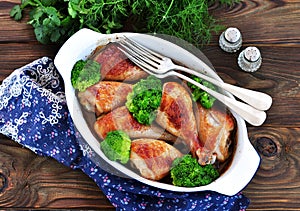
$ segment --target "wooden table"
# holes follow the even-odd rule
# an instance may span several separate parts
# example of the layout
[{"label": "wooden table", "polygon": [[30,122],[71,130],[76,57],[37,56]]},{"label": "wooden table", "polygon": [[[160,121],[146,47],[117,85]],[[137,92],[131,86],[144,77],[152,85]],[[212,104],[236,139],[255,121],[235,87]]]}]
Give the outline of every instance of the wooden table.
[{"label": "wooden table", "polygon": [[[243,192],[251,201],[249,210],[300,210],[300,104],[300,0],[245,0],[230,7],[226,7],[216,4],[210,8],[210,12],[225,25],[237,27],[241,30],[243,37],[243,49],[248,46],[256,46],[262,51],[263,63],[260,70],[251,74],[241,71],[237,65],[237,59],[238,53],[230,54],[223,52],[218,46],[218,34],[213,37],[211,43],[202,49],[210,60],[220,75],[226,82],[265,92],[271,95],[274,100],[273,106],[268,112],[267,121],[260,127],[252,127],[248,125],[250,139],[260,154],[262,159],[260,167],[256,175]],[[80,171],[74,171],[60,164],[52,159],[38,156],[0,134],[0,209],[48,209],[53,208],[57,209],[66,208],[114,210],[109,202],[92,180]],[[0,0],[0,82],[14,70],[43,56],[54,57],[59,46],[51,45],[45,46],[36,42],[31,26],[26,24],[26,18],[19,23],[11,20],[8,14],[13,5],[20,2],[16,0]]]}]

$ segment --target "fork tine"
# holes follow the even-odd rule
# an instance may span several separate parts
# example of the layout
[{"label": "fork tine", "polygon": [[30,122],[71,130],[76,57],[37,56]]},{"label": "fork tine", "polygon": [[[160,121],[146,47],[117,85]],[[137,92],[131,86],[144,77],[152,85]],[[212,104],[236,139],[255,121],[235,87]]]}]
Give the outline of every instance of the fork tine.
[{"label": "fork tine", "polygon": [[135,57],[138,57],[146,63],[147,63],[156,68],[158,68],[160,64],[161,60],[157,59],[159,58],[154,57],[147,52],[141,50],[137,47],[132,44],[127,42],[123,40],[122,41],[118,43],[121,44],[123,48],[124,48],[128,51],[130,51],[130,54],[135,55]]},{"label": "fork tine", "polygon": [[124,37],[124,42],[128,43],[128,45],[135,47],[135,50],[139,52],[141,52],[141,54],[146,56],[150,59],[158,63],[160,63],[164,56],[161,55],[147,48],[133,40],[125,36]]},{"label": "fork tine", "polygon": [[147,63],[143,60],[140,58],[139,54],[138,54],[133,50],[128,47],[122,43],[118,43],[125,49],[119,48],[130,60],[131,60],[136,64],[142,69],[147,72],[151,74],[155,74],[152,72],[155,72],[155,68]]}]

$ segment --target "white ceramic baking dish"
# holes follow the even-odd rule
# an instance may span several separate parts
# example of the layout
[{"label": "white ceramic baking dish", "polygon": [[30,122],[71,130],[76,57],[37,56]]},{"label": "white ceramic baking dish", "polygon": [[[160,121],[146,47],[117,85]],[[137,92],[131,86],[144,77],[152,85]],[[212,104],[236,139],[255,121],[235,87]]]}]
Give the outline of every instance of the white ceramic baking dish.
[{"label": "white ceramic baking dish", "polygon": [[[191,188],[175,186],[146,179],[129,169],[119,163],[108,160],[102,152],[100,148],[99,141],[93,135],[84,119],[83,114],[70,80],[72,67],[80,59],[86,59],[94,50],[97,46],[106,44],[125,34],[143,45],[173,59],[178,62],[198,71],[202,71],[206,65],[203,60],[186,50],[173,43],[152,35],[132,33],[101,34],[88,29],[82,29],[76,33],[64,43],[55,58],[54,63],[57,68],[64,79],[67,104],[71,115],[76,127],[88,144],[99,157],[119,171],[132,178],[149,185],[163,189],[181,192],[190,192],[210,190],[218,192],[227,195],[234,195],[240,191],[251,181],[257,170],[260,162],[260,158],[256,151],[251,144],[248,137],[245,121],[232,111],[237,123],[237,140],[236,149],[231,163],[228,169],[216,180],[209,185]],[[219,80],[221,80],[219,76],[213,71],[207,71],[206,74]],[[228,96],[232,97],[229,93]]]}]

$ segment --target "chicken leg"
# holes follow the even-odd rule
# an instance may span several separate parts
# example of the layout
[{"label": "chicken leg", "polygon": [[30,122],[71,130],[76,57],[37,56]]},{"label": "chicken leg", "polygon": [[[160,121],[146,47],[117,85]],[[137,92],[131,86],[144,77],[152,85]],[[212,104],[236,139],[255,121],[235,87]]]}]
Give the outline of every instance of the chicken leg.
[{"label": "chicken leg", "polygon": [[195,158],[197,149],[202,148],[199,139],[197,131],[197,127],[195,117],[193,113],[193,108],[192,101],[190,95],[186,89],[181,85],[175,82],[166,82],[163,87],[163,92],[162,97],[161,104],[158,110],[156,122],[172,134],[179,137],[185,141],[191,152]]}]

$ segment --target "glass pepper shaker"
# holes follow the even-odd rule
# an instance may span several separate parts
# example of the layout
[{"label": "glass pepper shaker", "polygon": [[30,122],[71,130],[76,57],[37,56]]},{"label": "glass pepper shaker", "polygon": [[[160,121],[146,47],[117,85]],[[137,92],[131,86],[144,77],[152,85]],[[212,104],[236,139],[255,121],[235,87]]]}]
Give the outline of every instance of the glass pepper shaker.
[{"label": "glass pepper shaker", "polygon": [[242,37],[240,31],[236,28],[232,27],[228,27],[224,32],[223,31],[219,38],[219,45],[221,48],[223,50],[227,52],[232,53],[238,51],[242,45]]},{"label": "glass pepper shaker", "polygon": [[238,59],[238,64],[241,69],[247,72],[253,72],[257,71],[260,67],[262,62],[262,59],[261,54],[258,48],[254,47],[248,47],[240,53]]}]

